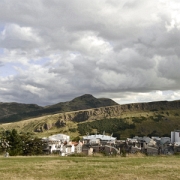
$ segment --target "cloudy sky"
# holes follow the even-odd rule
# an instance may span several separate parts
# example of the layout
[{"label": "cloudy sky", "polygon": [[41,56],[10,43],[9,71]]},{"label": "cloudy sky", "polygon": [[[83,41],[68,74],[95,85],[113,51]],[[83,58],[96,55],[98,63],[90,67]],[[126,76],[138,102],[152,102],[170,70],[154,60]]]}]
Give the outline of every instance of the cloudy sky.
[{"label": "cloudy sky", "polygon": [[34,103],[41,105],[47,105],[70,100],[80,95],[87,94],[91,94],[97,97],[104,97],[111,98],[121,104],[150,101],[167,100],[173,100],[180,99],[180,1],[178,0],[80,0],[0,0],[0,102],[9,102]]}]

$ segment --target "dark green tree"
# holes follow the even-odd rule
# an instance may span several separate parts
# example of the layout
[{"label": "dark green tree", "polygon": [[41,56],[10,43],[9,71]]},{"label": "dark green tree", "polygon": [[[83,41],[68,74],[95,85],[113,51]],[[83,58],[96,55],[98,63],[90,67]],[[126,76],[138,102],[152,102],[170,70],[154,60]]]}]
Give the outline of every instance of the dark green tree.
[{"label": "dark green tree", "polygon": [[9,134],[7,137],[7,139],[9,143],[9,154],[13,156],[17,155],[21,155],[22,153],[22,149],[23,145],[22,147],[23,143],[21,137],[18,133],[17,130],[13,129]]},{"label": "dark green tree", "polygon": [[80,138],[78,135],[77,137],[76,137],[71,141],[74,141],[79,142]]},{"label": "dark green tree", "polygon": [[41,139],[32,137],[33,136],[29,133],[20,133],[20,134],[14,129],[11,131],[4,131],[0,136],[0,151],[1,153],[5,152],[9,152],[10,157],[11,156],[22,155],[38,155],[43,154],[43,148],[44,150],[46,145],[47,146]]},{"label": "dark green tree", "polygon": [[45,150],[46,145],[42,140],[38,138],[33,138],[35,139],[28,139],[22,143],[24,144],[23,147],[23,155],[39,155],[44,153],[43,150],[44,148]]},{"label": "dark green tree", "polygon": [[3,131],[2,133],[1,131],[0,138],[0,153],[4,153],[4,152],[8,151],[9,147],[9,143],[7,137],[9,136],[10,132],[11,131]]}]

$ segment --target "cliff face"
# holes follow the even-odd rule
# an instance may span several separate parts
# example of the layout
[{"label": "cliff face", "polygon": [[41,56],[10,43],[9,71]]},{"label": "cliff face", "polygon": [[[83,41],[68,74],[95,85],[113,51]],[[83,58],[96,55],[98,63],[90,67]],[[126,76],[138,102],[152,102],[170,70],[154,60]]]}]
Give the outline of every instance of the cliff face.
[{"label": "cliff face", "polygon": [[124,105],[120,105],[104,107],[92,109],[64,113],[60,115],[60,119],[64,120],[65,121],[71,121],[80,122],[88,120],[92,120],[106,118],[120,117],[122,113],[132,111],[152,111],[165,110],[180,109],[180,101],[174,101],[170,102],[166,101],[158,101],[160,102],[141,103],[130,104]]},{"label": "cliff face", "polygon": [[53,127],[60,128],[66,126],[67,121],[72,121],[77,123],[82,122],[88,120],[96,120],[103,119],[107,118],[120,117],[122,110],[121,111],[121,106],[117,105],[118,106],[113,106],[97,108],[84,110],[68,112],[64,113],[59,113],[55,115],[54,116],[53,120],[50,120],[50,116],[48,119],[48,117],[44,118],[41,122],[36,122],[37,125],[34,126],[34,131],[37,132],[41,132],[55,128]]},{"label": "cliff face", "polygon": [[60,114],[60,119],[61,119],[65,121],[71,121],[80,122],[88,120],[92,120],[106,118],[119,117],[121,115],[122,109],[121,111],[121,106],[117,105],[118,106],[113,106],[97,108],[85,110],[71,112],[65,113]]},{"label": "cliff face", "polygon": [[[139,113],[148,112],[146,113],[153,111],[151,112],[155,114],[157,113],[158,115],[158,112],[152,112],[155,111],[159,111],[159,114],[162,116],[161,112],[163,111],[164,115],[168,110],[180,110],[180,101],[174,101],[170,102],[166,101],[158,101],[160,102],[139,103],[130,104],[122,105],[109,106],[97,108],[83,110],[75,111],[60,113],[52,115],[48,115],[37,118],[35,118],[28,120],[21,121],[13,123],[10,123],[11,128],[18,128],[22,130],[29,131],[41,132],[55,128],[57,128],[66,127],[70,120],[71,121],[75,123],[75,124],[81,122],[89,120],[96,120],[114,118],[128,117],[128,113],[131,114],[135,112],[141,112]],[[4,124],[5,129],[8,129],[9,124]],[[175,117],[177,120],[179,115]]]},{"label": "cliff face", "polygon": [[157,101],[157,102],[141,103],[136,103],[132,104],[122,105],[121,106],[122,111],[147,111],[145,110],[150,111],[163,110],[167,110],[178,109],[180,108],[180,101]]}]

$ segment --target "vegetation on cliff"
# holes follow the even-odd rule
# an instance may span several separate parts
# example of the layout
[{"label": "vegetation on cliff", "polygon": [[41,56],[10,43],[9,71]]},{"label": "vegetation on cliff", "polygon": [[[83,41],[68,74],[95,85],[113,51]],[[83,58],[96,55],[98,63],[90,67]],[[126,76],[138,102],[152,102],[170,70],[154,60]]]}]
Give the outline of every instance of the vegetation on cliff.
[{"label": "vegetation on cliff", "polygon": [[115,136],[119,136],[118,138],[120,138],[120,134],[119,132],[127,129],[133,129],[135,128],[135,124],[133,123],[129,123],[124,120],[124,119],[113,118],[111,119],[106,119],[89,122],[81,123],[78,124],[78,132],[82,135],[84,135],[88,133],[93,134],[97,133],[98,134],[102,134],[104,132],[111,134]]}]

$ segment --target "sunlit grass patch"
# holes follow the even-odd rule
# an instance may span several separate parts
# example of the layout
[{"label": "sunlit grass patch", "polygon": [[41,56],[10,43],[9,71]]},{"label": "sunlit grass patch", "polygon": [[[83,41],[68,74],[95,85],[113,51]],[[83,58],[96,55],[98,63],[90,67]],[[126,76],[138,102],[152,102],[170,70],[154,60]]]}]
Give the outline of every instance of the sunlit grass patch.
[{"label": "sunlit grass patch", "polygon": [[139,179],[137,180],[146,179],[159,179],[157,180],[166,179],[179,179],[180,160],[180,156],[159,156],[153,157],[143,156],[133,155],[135,156],[119,157],[66,157],[54,156],[22,157],[18,157],[0,158],[0,171],[1,179],[24,180],[34,180],[39,179],[46,180],[55,179],[53,180],[59,179],[63,180],[74,179],[109,179],[113,180],[118,179]]}]

